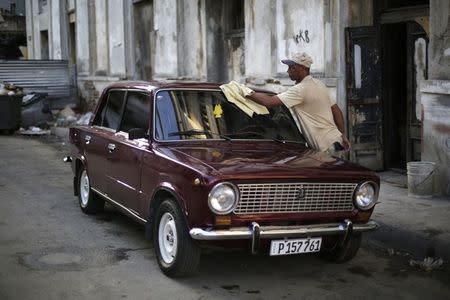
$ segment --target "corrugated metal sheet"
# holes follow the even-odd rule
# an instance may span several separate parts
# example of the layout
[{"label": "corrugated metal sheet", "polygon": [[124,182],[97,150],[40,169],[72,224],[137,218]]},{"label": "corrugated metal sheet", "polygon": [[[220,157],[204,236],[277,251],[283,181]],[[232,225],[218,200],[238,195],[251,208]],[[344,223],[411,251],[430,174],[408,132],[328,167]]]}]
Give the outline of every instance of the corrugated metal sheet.
[{"label": "corrugated metal sheet", "polygon": [[0,60],[0,81],[8,82],[23,88],[25,93],[38,92],[47,93],[52,103],[52,107],[56,108],[63,107],[67,104],[75,103],[76,97],[75,70],[69,67],[68,61],[60,60]]}]

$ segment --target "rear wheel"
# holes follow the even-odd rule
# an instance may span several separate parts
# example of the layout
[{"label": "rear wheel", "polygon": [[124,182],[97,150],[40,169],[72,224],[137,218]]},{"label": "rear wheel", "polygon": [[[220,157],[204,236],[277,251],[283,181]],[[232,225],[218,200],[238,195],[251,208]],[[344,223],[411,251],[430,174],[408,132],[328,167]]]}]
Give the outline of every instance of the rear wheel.
[{"label": "rear wheel", "polygon": [[190,275],[196,272],[199,264],[201,251],[189,235],[187,225],[176,203],[171,199],[167,199],[162,202],[158,209],[156,216],[156,220],[154,230],[154,242],[155,250],[159,266],[165,275],[171,277],[181,277]]},{"label": "rear wheel", "polygon": [[325,249],[321,252],[321,256],[325,259],[331,262],[336,263],[343,263],[348,261],[355,257],[361,245],[362,237],[362,233],[357,233],[359,234],[354,234],[350,237],[348,242],[340,247],[339,242],[331,249]]},{"label": "rear wheel", "polygon": [[92,192],[90,185],[90,181],[86,170],[83,166],[79,171],[78,182],[78,192],[79,204],[82,211],[87,214],[94,214],[103,211],[105,201],[98,195]]}]

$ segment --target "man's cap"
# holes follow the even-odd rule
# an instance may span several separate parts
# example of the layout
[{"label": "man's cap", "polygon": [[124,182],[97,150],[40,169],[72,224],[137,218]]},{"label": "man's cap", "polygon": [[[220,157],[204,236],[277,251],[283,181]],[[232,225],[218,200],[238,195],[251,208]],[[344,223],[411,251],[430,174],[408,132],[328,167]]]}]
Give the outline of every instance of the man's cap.
[{"label": "man's cap", "polygon": [[310,55],[309,56],[306,52],[302,52],[300,53],[295,53],[289,58],[281,60],[282,63],[288,65],[292,65],[297,64],[302,65],[308,68],[312,65],[313,61]]}]

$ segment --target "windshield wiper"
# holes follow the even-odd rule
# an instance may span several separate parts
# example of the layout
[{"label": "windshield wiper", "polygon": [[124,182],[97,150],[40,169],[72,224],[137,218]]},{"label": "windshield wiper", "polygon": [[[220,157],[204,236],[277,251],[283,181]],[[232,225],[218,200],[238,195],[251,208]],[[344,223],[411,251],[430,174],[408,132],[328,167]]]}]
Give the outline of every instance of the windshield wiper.
[{"label": "windshield wiper", "polygon": [[185,130],[187,131],[182,131],[172,132],[168,134],[168,136],[187,135],[185,136],[204,135],[214,135],[218,136],[223,139],[230,141],[231,141],[231,138],[227,136],[217,133],[209,131],[201,130]]}]

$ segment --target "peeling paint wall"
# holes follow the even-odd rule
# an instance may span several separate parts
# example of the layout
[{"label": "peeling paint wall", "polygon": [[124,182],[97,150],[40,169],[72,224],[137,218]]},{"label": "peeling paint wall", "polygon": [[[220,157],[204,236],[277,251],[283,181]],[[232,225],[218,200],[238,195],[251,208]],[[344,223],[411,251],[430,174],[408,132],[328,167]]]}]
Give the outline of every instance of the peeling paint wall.
[{"label": "peeling paint wall", "polygon": [[77,71],[78,75],[84,76],[89,75],[90,69],[90,48],[89,21],[88,0],[76,0],[76,42],[77,64]]},{"label": "peeling paint wall", "polygon": [[178,77],[178,49],[177,36],[178,32],[177,21],[177,0],[154,0],[154,13],[155,49],[155,57],[158,58],[154,60],[154,76],[157,78]]},{"label": "peeling paint wall", "polygon": [[179,29],[177,34],[178,38],[178,75],[185,78],[201,80],[207,78],[204,75],[204,62],[203,35],[202,35],[204,24],[201,14],[203,8],[201,0],[193,0],[189,1],[182,1],[178,4],[180,8],[178,12]]},{"label": "peeling paint wall", "polygon": [[[154,27],[153,22],[153,4],[148,1],[142,1],[133,5],[134,25],[133,31],[135,44],[133,48],[135,52],[134,54],[135,58],[135,73],[133,77],[136,79],[147,80],[152,79],[152,62],[153,56],[152,52],[153,30],[150,30]],[[149,29],[149,30],[141,30],[144,28]]]},{"label": "peeling paint wall", "polygon": [[[427,49],[427,45],[425,39],[419,38],[415,43],[414,60],[414,64],[416,76],[416,85],[417,83],[415,94],[416,92],[416,99],[420,99],[421,95],[421,90],[423,83],[427,76],[426,62],[427,56],[426,57]],[[421,120],[422,110],[422,106],[420,101],[416,101],[415,113],[418,120]]]},{"label": "peeling paint wall", "polygon": [[275,55],[276,46],[275,35],[276,37],[275,24],[276,8],[274,4],[276,2],[278,7],[279,1],[262,1],[255,0],[251,1],[247,1],[245,8],[245,19],[246,23],[245,30],[245,72],[246,76],[265,78],[271,77],[276,71],[273,67],[274,62],[271,57]]},{"label": "peeling paint wall", "polygon": [[430,70],[429,74],[430,79],[450,79],[450,2],[446,0],[430,0],[430,33],[429,58]]},{"label": "peeling paint wall", "polygon": [[350,27],[367,26],[373,26],[373,0],[348,0],[348,8],[349,12],[348,17],[348,24]]},{"label": "peeling paint wall", "polygon": [[430,33],[429,56],[429,76],[430,80],[424,81],[421,88],[421,103],[423,107],[423,127],[422,160],[435,162],[437,167],[435,175],[436,187],[436,193],[450,195],[450,55],[450,36],[450,2],[443,0],[430,0]]},{"label": "peeling paint wall", "polygon": [[118,76],[122,78],[126,78],[125,59],[125,48],[124,31],[125,27],[124,22],[124,2],[121,0],[108,0],[108,10],[109,14],[108,19],[109,51],[109,68],[111,76]]},{"label": "peeling paint wall", "polygon": [[[310,53],[313,57],[314,64],[310,67],[312,72],[325,73],[324,50],[325,29],[324,16],[324,1],[311,0],[297,1],[287,0],[285,1],[277,1],[276,10],[276,21],[277,35],[276,39],[278,51],[277,52],[277,59],[279,60],[289,56],[293,53],[303,51]],[[277,73],[285,72],[286,68],[281,64],[277,64]]]},{"label": "peeling paint wall", "polygon": [[450,195],[450,81],[433,80],[425,81],[422,91],[422,95],[421,99],[424,111],[423,130],[423,146],[422,161],[431,161],[436,163],[437,169],[435,175],[436,192],[439,194],[446,194]]},{"label": "peeling paint wall", "polygon": [[94,71],[96,75],[106,75],[108,71],[108,65],[109,49],[108,45],[109,43],[108,38],[109,36],[107,30],[107,4],[106,0],[95,0],[95,35],[96,47],[95,52],[96,58],[95,69]]}]

